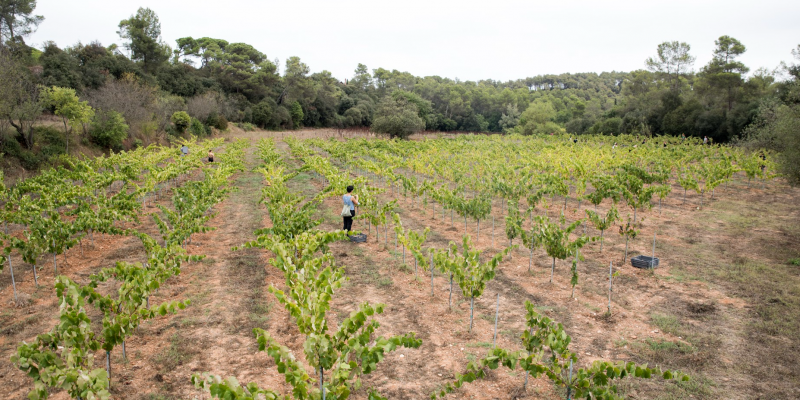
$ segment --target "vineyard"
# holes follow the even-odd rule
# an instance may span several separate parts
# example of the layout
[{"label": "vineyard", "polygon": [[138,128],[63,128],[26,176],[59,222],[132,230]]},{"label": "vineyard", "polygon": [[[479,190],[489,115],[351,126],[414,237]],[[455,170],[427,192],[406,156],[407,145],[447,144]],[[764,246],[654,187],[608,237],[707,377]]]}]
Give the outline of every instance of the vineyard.
[{"label": "vineyard", "polygon": [[[27,180],[2,184],[2,232],[0,372],[13,399],[217,399],[628,398],[791,398],[799,396],[800,371],[793,359],[800,355],[798,272],[800,244],[798,191],[782,183],[771,158],[726,146],[708,146],[695,139],[643,140],[639,137],[463,135],[392,141],[361,135],[344,140],[330,131],[309,131],[292,134],[235,131],[232,138],[184,142],[190,152],[184,157],[178,148],[153,146],[90,160],[64,157],[59,166]],[[353,230],[367,235],[367,243],[353,243],[341,228],[341,198],[350,184],[359,198]],[[658,268],[633,268],[634,258],[659,261]],[[210,149],[218,154],[213,164],[203,158]]]}]

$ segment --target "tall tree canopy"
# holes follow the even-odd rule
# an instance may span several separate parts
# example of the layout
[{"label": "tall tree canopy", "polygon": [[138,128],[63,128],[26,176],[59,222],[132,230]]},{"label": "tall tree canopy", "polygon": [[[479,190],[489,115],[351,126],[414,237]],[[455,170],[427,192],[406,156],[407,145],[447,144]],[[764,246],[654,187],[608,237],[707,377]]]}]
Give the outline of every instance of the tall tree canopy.
[{"label": "tall tree canopy", "polygon": [[0,0],[0,47],[4,46],[6,42],[16,42],[32,33],[45,18],[42,16],[32,14],[36,6],[36,0]]},{"label": "tall tree canopy", "polygon": [[171,50],[161,39],[161,25],[157,14],[152,10],[148,8],[139,8],[136,14],[127,19],[120,22],[118,34],[123,39],[127,41],[124,45],[131,53],[131,59],[141,62],[145,72],[150,73],[154,73],[158,67],[170,58]]},{"label": "tall tree canopy", "polygon": [[671,42],[664,42],[658,45],[657,52],[657,57],[651,57],[646,60],[646,64],[649,70],[662,74],[670,81],[672,88],[677,88],[679,80],[682,76],[689,72],[696,58],[690,55],[691,46],[684,42],[673,41]]}]

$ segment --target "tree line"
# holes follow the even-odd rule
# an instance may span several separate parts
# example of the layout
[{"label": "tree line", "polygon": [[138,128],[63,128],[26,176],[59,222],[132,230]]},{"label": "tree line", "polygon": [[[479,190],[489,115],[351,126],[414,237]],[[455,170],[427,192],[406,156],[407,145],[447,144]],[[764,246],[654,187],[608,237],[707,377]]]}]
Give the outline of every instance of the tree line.
[{"label": "tree line", "polygon": [[[43,86],[71,89],[97,112],[98,118],[117,119],[107,112],[118,112],[130,130],[126,144],[160,133],[177,134],[171,115],[182,110],[194,120],[192,134],[210,133],[210,127],[226,127],[229,121],[271,129],[289,130],[304,127],[368,128],[398,137],[422,130],[539,134],[543,133],[676,135],[708,137],[715,142],[728,142],[742,137],[754,123],[763,125],[765,106],[797,104],[797,66],[785,65],[775,71],[751,70],[739,60],[748,48],[737,39],[727,36],[717,38],[711,61],[695,71],[691,45],[681,42],[665,42],[657,46],[655,54],[644,61],[645,68],[636,71],[542,75],[504,82],[491,80],[464,81],[436,76],[419,77],[406,72],[357,65],[353,76],[341,81],[327,71],[313,73],[299,57],[290,57],[282,64],[247,43],[232,43],[220,38],[178,38],[174,47],[162,41],[160,20],[154,11],[144,7],[118,24],[122,47],[95,42],[62,48],[49,41],[39,50],[26,45],[24,39],[44,18],[33,14],[36,0],[0,0],[0,62],[3,68],[2,128],[26,147],[32,148],[33,121],[44,110],[54,111],[53,106],[37,102]],[[84,124],[84,133],[91,134],[91,122]],[[789,79],[775,79],[779,72]]]}]

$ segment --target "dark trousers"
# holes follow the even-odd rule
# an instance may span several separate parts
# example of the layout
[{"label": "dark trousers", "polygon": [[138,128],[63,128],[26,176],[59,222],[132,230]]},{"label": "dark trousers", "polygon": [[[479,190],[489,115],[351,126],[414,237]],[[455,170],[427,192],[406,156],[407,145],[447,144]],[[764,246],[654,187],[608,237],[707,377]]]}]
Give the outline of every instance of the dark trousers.
[{"label": "dark trousers", "polygon": [[348,232],[350,232],[352,228],[353,218],[355,215],[355,210],[351,210],[351,216],[349,217],[343,217],[344,227],[343,229]]}]

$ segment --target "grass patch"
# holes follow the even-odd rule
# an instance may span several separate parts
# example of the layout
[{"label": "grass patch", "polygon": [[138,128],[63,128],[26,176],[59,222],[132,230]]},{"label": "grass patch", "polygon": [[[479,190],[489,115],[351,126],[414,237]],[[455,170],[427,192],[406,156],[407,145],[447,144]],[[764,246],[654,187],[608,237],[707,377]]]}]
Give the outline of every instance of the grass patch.
[{"label": "grass patch", "polygon": [[468,343],[464,346],[466,347],[471,348],[492,348],[493,344],[489,342],[477,342],[475,343]]},{"label": "grass patch", "polygon": [[379,287],[389,287],[393,285],[393,281],[391,277],[389,276],[382,276],[384,277],[379,278],[377,283]]},{"label": "grass patch", "polygon": [[672,280],[677,282],[698,281],[706,281],[701,277],[691,273],[682,265],[674,265],[670,270],[670,275],[663,276],[659,275],[655,275],[665,280]]},{"label": "grass patch", "polygon": [[598,307],[588,303],[583,303],[584,306],[588,309],[592,311],[592,312],[599,313],[603,311],[602,309]]},{"label": "grass patch", "polygon": [[[360,283],[365,283],[377,286],[382,288],[391,287],[393,284],[393,279],[391,275],[385,275],[380,273],[380,266],[369,257],[364,256],[364,260],[363,267],[362,267],[356,271],[352,265],[346,267],[346,273],[350,276],[355,278]],[[354,255],[359,255],[363,256],[363,250],[357,247],[353,252]]]},{"label": "grass patch", "polygon": [[682,333],[681,324],[676,316],[672,315],[663,314],[655,312],[651,314],[651,322],[661,330],[662,332],[674,335],[675,336],[686,336]]},{"label": "grass patch", "polygon": [[216,259],[209,257],[205,257],[200,261],[204,264],[207,265],[212,266],[216,264]]},{"label": "grass patch", "polygon": [[268,329],[268,324],[271,318],[270,314],[274,303],[258,299],[254,299],[250,307],[250,312],[248,316],[249,321],[256,327],[264,329]]},{"label": "grass patch", "polygon": [[237,318],[231,327],[240,332],[249,335],[253,328],[265,328],[269,318],[269,312],[271,305],[265,300],[267,297],[262,287],[266,272],[259,255],[255,249],[248,249],[237,252],[237,257],[230,260],[230,266],[228,270],[230,282],[230,290],[240,293],[244,298],[236,313]]},{"label": "grass patch", "polygon": [[518,339],[521,337],[521,333],[513,330],[500,330],[498,335],[506,337],[510,339]]},{"label": "grass patch", "polygon": [[197,307],[198,306],[202,306],[210,302],[210,291],[211,290],[207,289],[203,291],[190,296],[191,306]]},{"label": "grass patch", "polygon": [[[729,264],[716,271],[716,275],[734,284],[737,294],[750,300],[754,307],[757,318],[749,324],[754,337],[760,338],[764,335],[781,336],[788,338],[796,343],[800,342],[800,280],[794,270],[784,265],[773,265],[744,261],[746,262]],[[795,353],[800,355],[800,348]]]},{"label": "grass patch", "polygon": [[680,342],[676,342],[661,340],[646,339],[643,344],[650,350],[656,352],[672,352],[684,354],[693,354],[696,350],[695,348],[687,344]]},{"label": "grass patch", "polygon": [[10,335],[19,333],[23,331],[27,327],[35,324],[39,322],[42,318],[42,316],[38,314],[35,314],[30,316],[25,317],[22,321],[0,328],[0,333],[6,335]]},{"label": "grass patch", "polygon": [[142,400],[176,400],[180,398],[172,396],[170,395],[160,394],[157,394],[151,393],[149,394],[142,395],[137,398],[137,399]]},{"label": "grass patch", "polygon": [[406,264],[400,264],[398,267],[398,271],[405,273],[409,273],[413,272],[413,267],[410,266]]},{"label": "grass patch", "polygon": [[200,324],[200,320],[194,317],[186,317],[181,319],[179,323],[181,327],[192,327]]},{"label": "grass patch", "polygon": [[662,381],[658,378],[650,380],[636,379],[625,379],[619,382],[619,386],[620,394],[627,398],[647,398],[657,400],[712,399],[719,399],[720,397],[713,392],[716,385],[712,380],[705,376],[700,374],[692,374],[690,380],[686,381],[674,380],[666,381]]},{"label": "grass patch", "polygon": [[188,362],[199,352],[198,347],[196,342],[188,340],[178,333],[174,333],[170,338],[170,343],[168,347],[161,352],[155,355],[153,361],[161,367],[160,372],[164,373],[175,370],[175,368]]},{"label": "grass patch", "polygon": [[629,346],[636,361],[651,364],[661,365],[666,368],[682,369],[686,372],[699,371],[709,362],[715,360],[714,354],[710,353],[708,347],[702,347],[706,350],[701,351],[697,346],[683,342],[652,339],[647,338],[643,341],[632,342]]}]

